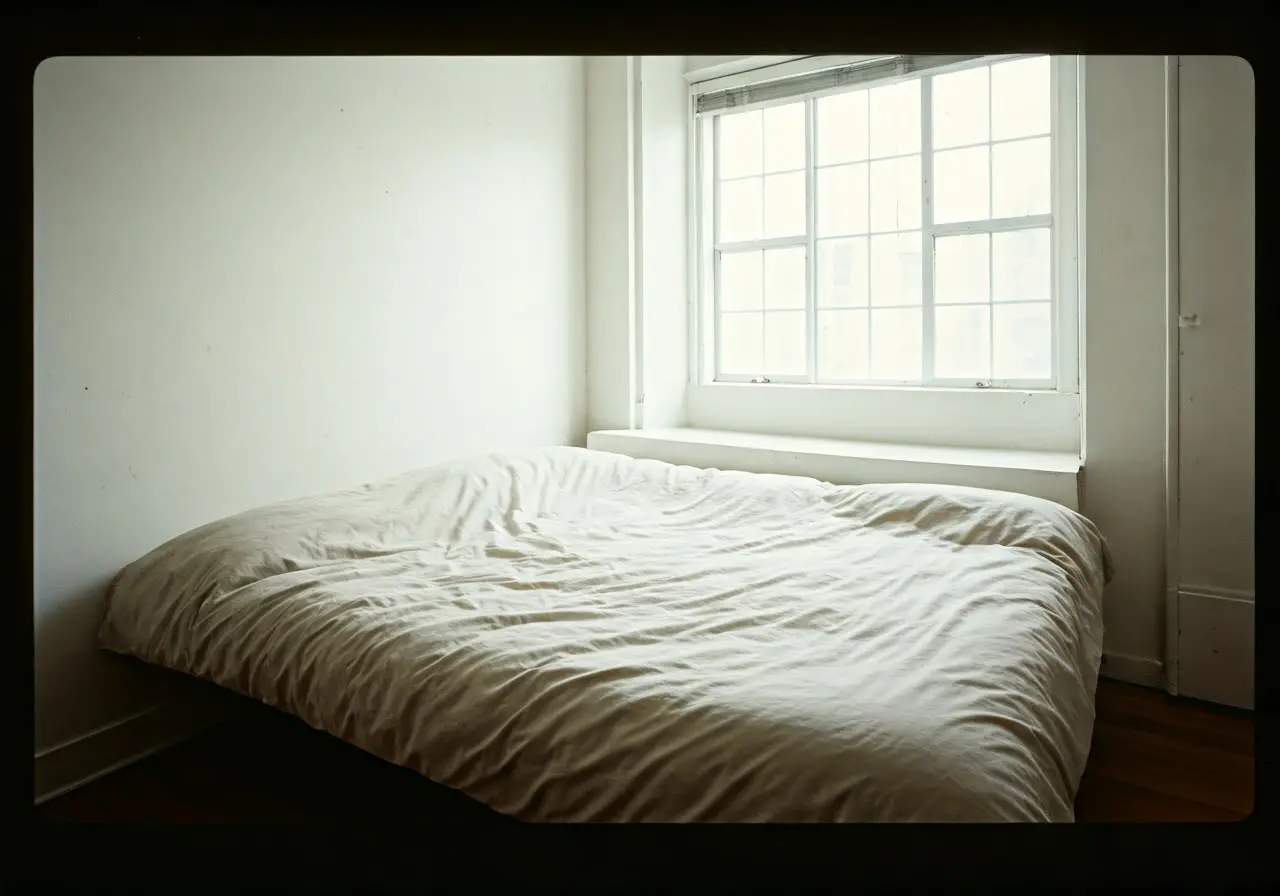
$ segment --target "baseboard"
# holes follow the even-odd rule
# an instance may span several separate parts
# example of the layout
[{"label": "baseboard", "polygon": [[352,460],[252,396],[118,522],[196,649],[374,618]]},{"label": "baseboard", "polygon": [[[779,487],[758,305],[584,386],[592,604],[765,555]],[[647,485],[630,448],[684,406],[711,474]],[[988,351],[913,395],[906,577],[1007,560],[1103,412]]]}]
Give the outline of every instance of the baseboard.
[{"label": "baseboard", "polygon": [[1103,654],[1100,672],[1101,677],[1154,688],[1164,687],[1163,664],[1158,660],[1107,652]]},{"label": "baseboard", "polygon": [[1178,593],[1178,691],[1180,695],[1247,709],[1254,709],[1254,602],[1253,593],[1196,586],[1182,586]]},{"label": "baseboard", "polygon": [[37,753],[34,759],[34,779],[35,805],[40,804],[197,734],[227,719],[237,711],[237,703],[215,699],[203,699],[199,695],[191,699],[162,703]]}]

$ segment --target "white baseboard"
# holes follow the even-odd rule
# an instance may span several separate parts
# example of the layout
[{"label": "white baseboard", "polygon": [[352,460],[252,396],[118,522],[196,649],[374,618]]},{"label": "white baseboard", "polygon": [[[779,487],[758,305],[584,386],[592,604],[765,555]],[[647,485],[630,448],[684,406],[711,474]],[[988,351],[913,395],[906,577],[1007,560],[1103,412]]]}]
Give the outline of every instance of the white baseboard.
[{"label": "white baseboard", "polygon": [[197,698],[162,703],[57,745],[37,752],[34,758],[34,782],[35,804],[40,804],[197,734],[227,719],[237,711],[237,704],[230,701]]},{"label": "white baseboard", "polygon": [[1115,653],[1104,652],[1099,676],[1106,678],[1154,688],[1163,688],[1164,684],[1163,663],[1158,660]]},{"label": "white baseboard", "polygon": [[1195,586],[1181,586],[1178,595],[1178,691],[1180,695],[1247,709],[1254,709],[1254,602],[1252,593]]}]

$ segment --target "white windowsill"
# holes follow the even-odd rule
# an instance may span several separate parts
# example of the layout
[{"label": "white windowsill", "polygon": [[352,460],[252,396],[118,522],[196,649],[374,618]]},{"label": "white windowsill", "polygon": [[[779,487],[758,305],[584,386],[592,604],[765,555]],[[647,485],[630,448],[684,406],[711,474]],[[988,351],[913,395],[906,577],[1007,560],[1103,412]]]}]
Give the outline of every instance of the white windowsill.
[{"label": "white windowsill", "polygon": [[1054,501],[1074,509],[1079,509],[1079,487],[1083,464],[1077,455],[1068,453],[899,444],[799,437],[689,428],[637,430],[604,430],[588,433],[587,448],[692,466],[808,476],[837,484],[916,482],[974,486],[1023,493]]}]

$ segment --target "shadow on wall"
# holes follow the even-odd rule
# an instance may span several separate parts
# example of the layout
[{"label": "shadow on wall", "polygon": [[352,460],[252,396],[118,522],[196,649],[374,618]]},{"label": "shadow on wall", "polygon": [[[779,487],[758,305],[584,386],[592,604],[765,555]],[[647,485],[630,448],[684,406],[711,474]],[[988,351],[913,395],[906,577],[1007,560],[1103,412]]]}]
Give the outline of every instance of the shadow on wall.
[{"label": "shadow on wall", "polygon": [[[37,754],[115,722],[145,707],[185,694],[190,681],[184,677],[99,648],[96,635],[103,613],[105,593],[115,575],[98,579],[36,609],[34,647],[35,749]],[[92,718],[77,715],[92,707]]]}]

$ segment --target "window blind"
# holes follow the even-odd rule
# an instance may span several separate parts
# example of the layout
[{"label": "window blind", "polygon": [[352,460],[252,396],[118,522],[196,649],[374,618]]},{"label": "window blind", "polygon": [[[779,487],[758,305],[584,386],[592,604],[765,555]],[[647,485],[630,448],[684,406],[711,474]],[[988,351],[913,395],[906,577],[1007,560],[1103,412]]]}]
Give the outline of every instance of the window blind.
[{"label": "window blind", "polygon": [[897,55],[834,66],[828,69],[780,78],[749,86],[739,87],[706,93],[697,98],[696,110],[698,114],[714,113],[728,109],[783,100],[829,89],[849,86],[908,75],[985,58],[986,54],[971,55]]}]

